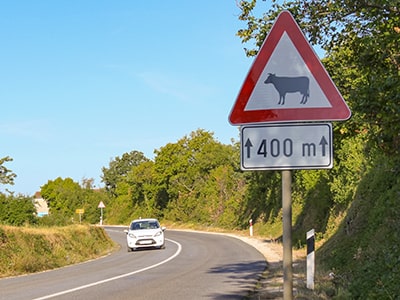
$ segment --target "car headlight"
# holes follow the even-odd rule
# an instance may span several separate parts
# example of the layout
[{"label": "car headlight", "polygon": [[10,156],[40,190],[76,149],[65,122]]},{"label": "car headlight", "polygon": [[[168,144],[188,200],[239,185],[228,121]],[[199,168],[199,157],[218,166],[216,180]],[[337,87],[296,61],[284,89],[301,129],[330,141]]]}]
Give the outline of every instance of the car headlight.
[{"label": "car headlight", "polygon": [[128,236],[132,238],[135,238],[136,240],[136,236],[132,233],[129,233]]},{"label": "car headlight", "polygon": [[159,231],[153,236],[157,237],[161,235],[162,235],[162,231]]}]

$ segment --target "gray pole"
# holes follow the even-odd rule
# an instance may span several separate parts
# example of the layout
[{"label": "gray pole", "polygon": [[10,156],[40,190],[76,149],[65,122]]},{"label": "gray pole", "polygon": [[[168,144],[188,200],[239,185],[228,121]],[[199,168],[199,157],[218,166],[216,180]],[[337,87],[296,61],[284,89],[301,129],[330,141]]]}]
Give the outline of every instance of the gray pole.
[{"label": "gray pole", "polygon": [[283,300],[292,300],[293,296],[293,284],[292,280],[293,276],[292,271],[292,214],[291,183],[292,185],[291,170],[282,170],[282,198],[283,220],[283,271],[284,275],[283,292]]}]

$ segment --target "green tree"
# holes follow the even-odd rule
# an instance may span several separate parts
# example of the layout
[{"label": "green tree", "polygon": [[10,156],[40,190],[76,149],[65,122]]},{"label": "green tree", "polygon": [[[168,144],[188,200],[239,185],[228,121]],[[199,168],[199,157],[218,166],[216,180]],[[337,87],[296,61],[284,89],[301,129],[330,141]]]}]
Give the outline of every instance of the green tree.
[{"label": "green tree", "polygon": [[129,153],[124,153],[121,158],[117,156],[114,160],[110,161],[108,168],[103,167],[102,170],[103,173],[102,178],[102,182],[104,182],[106,190],[113,196],[116,196],[116,191],[118,183],[124,180],[122,179],[127,176],[128,172],[131,171],[132,167],[136,166],[144,162],[150,160],[145,157],[143,153],[138,151],[132,151]]},{"label": "green tree", "polygon": [[135,218],[144,217],[161,217],[161,211],[157,205],[155,196],[157,189],[154,179],[153,168],[155,162],[148,160],[150,161],[145,161],[136,166],[133,166],[129,172],[117,182],[117,187],[115,190],[115,195],[110,203],[109,210],[113,212],[108,220],[115,223],[127,223]]},{"label": "green tree", "polygon": [[49,212],[53,218],[60,218],[61,222],[69,222],[74,216],[76,209],[84,208],[83,207],[85,200],[84,195],[82,189],[78,183],[69,178],[61,179],[63,178],[59,177],[54,180],[49,180],[46,184],[41,187],[41,194],[43,198],[47,201],[49,208]]},{"label": "green tree", "polygon": [[245,201],[246,208],[245,213],[242,217],[244,222],[248,222],[249,219],[257,220],[265,222],[272,221],[278,216],[281,209],[281,187],[280,189],[281,181],[280,175],[278,172],[264,171],[256,171],[247,173],[247,191]]},{"label": "green tree", "polygon": [[[335,283],[343,295],[337,294],[338,298],[355,299],[395,299],[399,293],[399,246],[400,238],[398,232],[399,207],[398,202],[400,166],[400,15],[399,0],[373,1],[327,0],[291,1],[280,4],[272,0],[272,7],[259,17],[254,16],[257,0],[238,2],[242,12],[239,18],[247,23],[247,27],[237,32],[244,43],[253,43],[245,53],[250,56],[256,54],[278,13],[283,9],[288,9],[292,13],[312,45],[320,45],[325,51],[323,64],[351,108],[353,115],[350,121],[334,125],[335,164],[332,171],[295,172],[294,180],[293,203],[299,210],[294,230],[294,237],[299,228],[308,229],[312,226],[329,238],[319,250],[321,270],[334,269],[337,275]],[[265,5],[264,1],[257,4]]]},{"label": "green tree", "polygon": [[[107,192],[103,189],[93,189],[93,179],[88,179],[84,178],[82,181],[82,186],[75,182],[70,178],[63,179],[59,177],[54,180],[49,180],[46,184],[41,187],[41,196],[48,202],[50,215],[40,220],[40,224],[53,225],[63,225],[66,223],[70,223],[73,219],[75,222],[79,219],[76,213],[76,209],[82,209],[85,211],[81,216],[81,221],[92,224],[100,222],[100,210],[98,206],[101,200],[107,207],[111,201]],[[105,212],[109,210],[108,209],[104,211],[104,220],[107,216]]]},{"label": "green tree", "polygon": [[154,161],[146,161],[137,166],[133,167],[131,171],[129,172],[127,177],[127,181],[130,187],[130,191],[134,212],[133,216],[137,217],[144,216],[152,216],[159,217],[161,214],[161,210],[159,206],[156,201],[156,193],[157,191],[154,178]]},{"label": "green tree", "polygon": [[[211,224],[217,224],[220,217],[225,213],[227,213],[225,205],[219,205],[220,213],[213,212],[212,214],[203,207],[212,205],[208,201],[226,201],[229,197],[222,197],[223,194],[210,190],[211,176],[214,173],[215,178],[219,177],[215,170],[223,166],[231,170],[236,170],[238,165],[237,156],[235,153],[236,147],[224,145],[214,139],[213,133],[199,129],[186,136],[179,140],[174,144],[170,143],[156,151],[155,166],[155,177],[158,189],[158,203],[161,203],[160,207],[166,204],[165,217],[172,220],[186,222],[199,222]],[[234,184],[226,183],[225,189],[229,186],[234,186]],[[217,185],[212,185],[216,189],[220,187]],[[229,175],[226,179],[232,179]]]},{"label": "green tree", "polygon": [[35,210],[32,198],[20,195],[19,196],[7,195],[0,193],[0,223],[15,226],[20,226],[28,224],[35,224],[37,220],[35,216]]},{"label": "green tree", "polygon": [[108,206],[110,202],[110,197],[108,193],[107,193],[105,189],[94,189],[94,178],[83,178],[81,184],[81,191],[83,200],[80,208],[84,209],[83,221],[92,224],[99,223],[100,221],[101,210],[97,207],[101,201],[107,206],[103,211],[103,222],[108,216],[107,212],[109,211]]},{"label": "green tree", "polygon": [[16,176],[16,174],[14,173],[9,169],[4,166],[4,163],[9,162],[14,160],[11,157],[7,156],[3,158],[0,158],[0,184],[8,184],[13,185],[14,183],[14,179]]},{"label": "green tree", "polygon": [[[216,167],[210,171],[206,182],[200,189],[199,196],[197,200],[197,209],[198,209],[201,223],[224,228],[242,228],[243,225],[241,216],[244,215],[246,208],[246,204],[244,200],[246,194],[247,188],[245,177],[243,173],[239,172],[231,165],[224,164]],[[244,224],[247,225],[248,219],[247,219]]]},{"label": "green tree", "polygon": [[270,29],[278,13],[283,9],[290,10],[312,44],[322,46],[326,53],[324,64],[330,66],[328,71],[352,108],[354,121],[350,125],[357,128],[367,127],[370,133],[370,139],[379,145],[382,150],[389,154],[399,154],[400,146],[400,17],[398,0],[386,0],[358,1],[340,0],[336,1],[324,0],[295,1],[285,2],[281,5],[272,0],[272,7],[259,17],[253,15],[257,1],[239,1],[241,12],[239,19],[247,22],[247,27],[238,31],[238,35],[245,44],[253,41],[254,47],[250,49],[245,49],[247,55],[251,56],[256,54]]}]

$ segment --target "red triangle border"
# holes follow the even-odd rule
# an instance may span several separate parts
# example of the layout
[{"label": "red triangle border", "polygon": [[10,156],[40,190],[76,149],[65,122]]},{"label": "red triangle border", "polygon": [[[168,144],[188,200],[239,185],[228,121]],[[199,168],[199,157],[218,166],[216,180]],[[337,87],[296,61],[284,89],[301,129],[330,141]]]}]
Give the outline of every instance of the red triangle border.
[{"label": "red triangle border", "polygon": [[[313,121],[333,121],[346,120],[350,118],[351,112],[340,93],[309,43],[289,11],[284,11],[279,14],[270,32],[267,36],[247,75],[239,93],[236,101],[229,117],[229,122],[233,125],[238,125],[254,123],[259,123]],[[329,101],[332,107],[326,108],[308,108],[253,110],[245,111],[246,106],[258,80],[282,36],[286,32],[289,37],[312,74]]]}]

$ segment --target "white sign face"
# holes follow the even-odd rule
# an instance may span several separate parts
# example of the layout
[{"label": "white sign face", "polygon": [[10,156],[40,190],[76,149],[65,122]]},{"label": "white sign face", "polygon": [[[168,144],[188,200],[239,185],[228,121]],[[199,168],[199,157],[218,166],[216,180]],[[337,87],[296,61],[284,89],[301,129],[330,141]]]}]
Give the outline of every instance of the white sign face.
[{"label": "white sign face", "polygon": [[243,126],[241,129],[241,170],[279,170],[302,169],[329,169],[333,167],[333,152],[332,125],[329,123],[304,123],[300,124],[282,124],[258,126]]},{"label": "white sign face", "polygon": [[[284,33],[276,47],[256,84],[252,93],[247,103],[245,110],[283,109],[291,109],[296,108],[300,109],[309,108],[328,108],[332,107],[329,101],[305,63],[290,39],[286,33]],[[284,94],[280,95],[279,90],[285,90]],[[303,83],[301,79],[307,80]],[[297,86],[291,91],[295,84]],[[296,79],[300,80],[298,83]],[[268,77],[270,82],[268,83]]]}]

